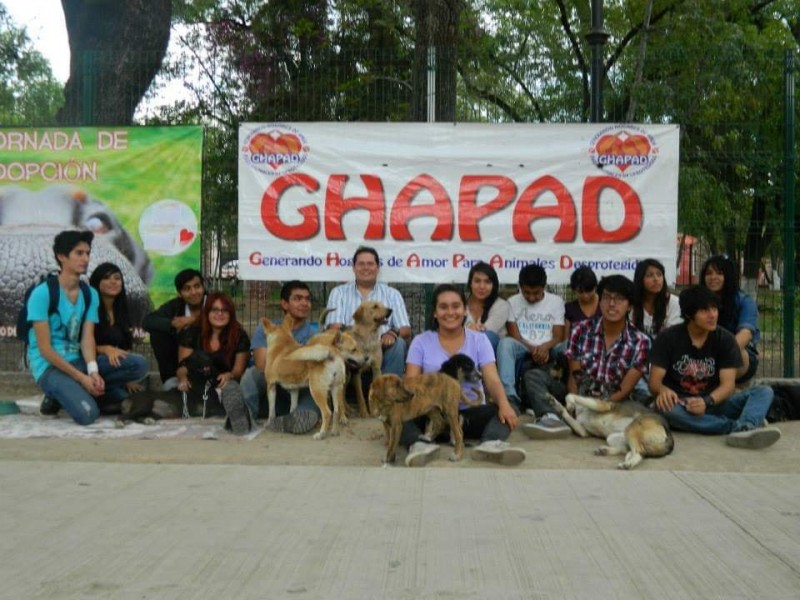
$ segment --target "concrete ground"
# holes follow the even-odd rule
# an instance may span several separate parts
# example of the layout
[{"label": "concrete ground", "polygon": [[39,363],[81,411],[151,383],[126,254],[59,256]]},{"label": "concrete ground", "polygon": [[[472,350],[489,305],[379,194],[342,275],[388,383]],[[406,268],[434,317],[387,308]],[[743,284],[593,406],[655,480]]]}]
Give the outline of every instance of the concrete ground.
[{"label": "concrete ground", "polygon": [[447,599],[455,598],[800,599],[800,421],[782,424],[783,437],[775,446],[758,452],[728,448],[722,438],[676,434],[676,451],[665,459],[647,460],[632,473],[615,470],[616,458],[591,455],[599,440],[530,441],[517,430],[510,440],[528,451],[528,461],[512,469],[466,459],[456,465],[440,459],[423,469],[380,466],[383,447],[377,422],[354,419],[340,437],[323,440],[265,432],[248,443],[232,437],[215,440],[0,440],[0,599],[136,598]]}]

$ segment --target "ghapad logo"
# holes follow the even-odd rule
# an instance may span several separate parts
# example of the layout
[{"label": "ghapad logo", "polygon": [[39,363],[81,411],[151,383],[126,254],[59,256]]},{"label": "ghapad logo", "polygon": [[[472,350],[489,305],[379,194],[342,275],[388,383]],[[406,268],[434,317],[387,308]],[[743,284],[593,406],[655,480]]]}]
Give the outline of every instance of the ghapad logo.
[{"label": "ghapad logo", "polygon": [[244,141],[241,151],[244,159],[252,168],[270,175],[279,175],[291,172],[300,167],[307,159],[309,150],[304,136],[294,128],[281,124],[267,124],[256,129],[250,133]]},{"label": "ghapad logo", "polygon": [[608,174],[623,178],[635,176],[645,171],[654,163],[658,156],[659,150],[653,137],[648,134],[642,129],[633,125],[615,125],[604,129],[591,139],[589,152],[594,164]]}]

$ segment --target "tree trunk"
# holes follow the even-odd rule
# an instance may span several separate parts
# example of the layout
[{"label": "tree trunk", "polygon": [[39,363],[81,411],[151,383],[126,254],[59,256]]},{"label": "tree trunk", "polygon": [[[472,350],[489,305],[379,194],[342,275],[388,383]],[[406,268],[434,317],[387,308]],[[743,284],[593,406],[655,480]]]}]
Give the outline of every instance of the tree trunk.
[{"label": "tree trunk", "polygon": [[64,90],[65,104],[56,117],[60,125],[128,125],[132,123],[135,110],[161,66],[169,42],[172,7],[172,0],[62,0],[71,52],[70,76]]},{"label": "tree trunk", "polygon": [[412,111],[412,121],[427,121],[427,81],[429,48],[436,48],[435,120],[444,122],[455,121],[457,68],[457,52],[459,33],[459,24],[464,5],[463,0],[415,0],[414,7],[416,26],[414,101]]}]

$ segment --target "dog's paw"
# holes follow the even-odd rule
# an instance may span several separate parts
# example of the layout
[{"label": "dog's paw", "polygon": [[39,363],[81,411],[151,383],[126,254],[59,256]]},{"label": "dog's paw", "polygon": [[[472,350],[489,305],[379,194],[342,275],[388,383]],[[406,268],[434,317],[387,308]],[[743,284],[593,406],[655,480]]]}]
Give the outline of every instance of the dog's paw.
[{"label": "dog's paw", "polygon": [[623,461],[617,465],[617,468],[621,470],[629,470],[633,468],[633,465],[631,465],[625,461]]},{"label": "dog's paw", "polygon": [[609,455],[609,448],[606,446],[601,446],[594,450],[594,454],[598,456],[605,456]]},{"label": "dog's paw", "polygon": [[145,425],[155,425],[157,421],[153,418],[151,417],[147,417],[141,422]]},{"label": "dog's paw", "polygon": [[323,432],[322,431],[315,433],[312,437],[312,439],[317,440],[322,440],[326,438],[327,436],[327,432]]},{"label": "dog's paw", "polygon": [[449,461],[452,462],[457,462],[461,460],[461,457],[460,457],[454,453],[449,456]]}]

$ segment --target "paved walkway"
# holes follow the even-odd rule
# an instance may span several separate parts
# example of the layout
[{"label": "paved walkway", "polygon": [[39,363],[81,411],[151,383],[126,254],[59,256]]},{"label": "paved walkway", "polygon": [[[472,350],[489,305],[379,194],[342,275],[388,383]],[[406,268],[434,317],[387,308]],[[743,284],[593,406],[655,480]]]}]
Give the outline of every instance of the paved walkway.
[{"label": "paved walkway", "polygon": [[487,468],[462,469],[301,466],[177,465],[0,460],[0,597],[7,599],[231,599],[235,598],[346,599],[548,599],[710,599],[714,598],[793,599],[800,597],[800,475],[674,471],[546,470]]}]

